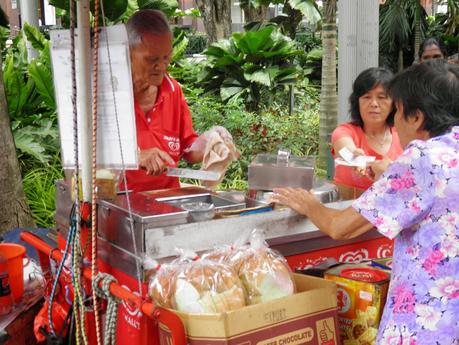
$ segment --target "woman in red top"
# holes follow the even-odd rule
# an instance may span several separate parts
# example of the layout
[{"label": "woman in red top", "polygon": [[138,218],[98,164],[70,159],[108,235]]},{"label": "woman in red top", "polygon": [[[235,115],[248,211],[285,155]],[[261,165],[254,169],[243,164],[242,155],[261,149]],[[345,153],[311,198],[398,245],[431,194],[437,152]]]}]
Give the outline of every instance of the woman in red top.
[{"label": "woman in red top", "polygon": [[[392,72],[382,68],[369,68],[359,74],[353,85],[353,92],[350,97],[350,110],[351,122],[343,124],[337,127],[332,134],[333,156],[338,156],[341,149],[345,147],[355,155],[375,156],[377,160],[385,160],[390,161],[394,160],[402,153],[402,149],[397,132],[393,126],[393,120],[395,111],[392,99],[386,94],[386,86],[392,78]],[[361,171],[351,167],[336,165],[334,181],[339,187],[340,194],[343,199],[355,198],[372,185],[373,181]]]}]

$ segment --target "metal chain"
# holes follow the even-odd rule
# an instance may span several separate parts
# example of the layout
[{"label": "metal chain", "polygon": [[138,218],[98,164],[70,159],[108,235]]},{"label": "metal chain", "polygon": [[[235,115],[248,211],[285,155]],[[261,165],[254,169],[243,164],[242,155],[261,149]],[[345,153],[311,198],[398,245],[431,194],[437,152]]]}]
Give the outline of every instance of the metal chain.
[{"label": "metal chain", "polygon": [[[94,36],[93,59],[93,75],[92,98],[92,180],[91,221],[91,276],[94,280],[97,270],[97,210],[96,206],[97,200],[97,188],[96,184],[97,166],[97,130],[98,80],[99,47],[99,0],[94,0]],[[93,289],[92,293],[96,332],[97,345],[101,345],[101,338],[100,321],[99,306],[96,291]]]},{"label": "metal chain", "polygon": [[[104,337],[104,345],[116,345],[116,330],[118,310],[118,305],[121,301],[110,293],[110,283],[117,283],[117,280],[112,276],[106,273],[99,272],[93,279],[92,284],[92,289],[99,297],[104,298],[108,300],[107,306],[105,322]],[[100,281],[102,281],[102,287],[99,287]]]},{"label": "metal chain", "polygon": [[135,235],[133,215],[131,206],[130,195],[127,190],[127,182],[125,164],[122,144],[121,141],[121,137],[119,121],[119,116],[117,108],[117,104],[114,90],[115,90],[111,59],[110,51],[109,47],[108,34],[106,27],[104,9],[104,5],[102,1],[100,4],[106,43],[109,69],[111,85],[112,96],[114,101],[114,110],[116,121],[117,130],[121,161],[122,168],[122,172],[123,184],[126,189],[126,199],[128,211],[129,219],[129,227],[131,235],[131,239],[133,244],[136,266],[136,276],[138,284],[138,288],[139,296],[143,296],[142,291],[141,271],[140,262],[140,258],[138,253],[136,240]]}]

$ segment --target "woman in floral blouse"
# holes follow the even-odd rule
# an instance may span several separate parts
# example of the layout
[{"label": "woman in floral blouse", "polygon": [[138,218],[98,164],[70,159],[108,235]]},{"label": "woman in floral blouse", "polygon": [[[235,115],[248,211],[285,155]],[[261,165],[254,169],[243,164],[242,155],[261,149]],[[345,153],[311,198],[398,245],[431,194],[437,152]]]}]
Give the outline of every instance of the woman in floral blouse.
[{"label": "woman in floral blouse", "polygon": [[392,276],[387,300],[378,334],[378,344],[389,345],[442,344],[459,344],[459,66],[434,61],[413,66],[397,75],[389,86],[389,92],[396,105],[395,123],[404,152],[360,198],[354,201],[353,206],[343,210],[330,209],[319,203],[309,191],[287,188],[275,190],[274,201],[284,204],[307,216],[324,232],[336,239],[344,239],[358,236],[376,227],[379,232],[390,239],[395,239]]}]

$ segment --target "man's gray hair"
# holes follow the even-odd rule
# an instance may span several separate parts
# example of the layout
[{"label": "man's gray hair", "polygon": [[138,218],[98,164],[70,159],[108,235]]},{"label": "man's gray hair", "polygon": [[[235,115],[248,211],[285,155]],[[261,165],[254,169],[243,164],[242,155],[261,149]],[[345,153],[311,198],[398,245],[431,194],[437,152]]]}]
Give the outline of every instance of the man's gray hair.
[{"label": "man's gray hair", "polygon": [[126,27],[130,46],[134,47],[138,45],[142,42],[142,37],[146,34],[157,35],[172,34],[166,17],[162,11],[149,9],[143,9],[145,10],[140,10],[133,14],[126,23]]}]

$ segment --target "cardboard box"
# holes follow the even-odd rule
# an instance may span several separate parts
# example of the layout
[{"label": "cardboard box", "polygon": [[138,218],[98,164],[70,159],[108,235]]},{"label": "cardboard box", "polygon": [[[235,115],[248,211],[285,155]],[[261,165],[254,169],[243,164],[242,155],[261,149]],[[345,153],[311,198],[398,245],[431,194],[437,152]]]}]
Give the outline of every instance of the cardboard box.
[{"label": "cardboard box", "polygon": [[337,286],[339,328],[340,328],[343,345],[372,345],[376,343],[376,338],[380,320],[386,300],[390,277],[389,272],[378,268],[369,266],[369,264],[345,264],[332,268],[325,273],[324,278],[336,282]]},{"label": "cardboard box", "polygon": [[[177,312],[184,324],[187,332],[188,344],[193,345],[202,345],[207,344],[218,345],[222,344],[235,345],[295,345],[299,344],[318,345],[340,345],[337,318],[336,284],[323,279],[303,275],[295,274],[297,293],[291,296],[246,307],[226,313],[211,315],[188,314]],[[160,344],[165,345],[171,344],[171,337],[169,331],[164,325],[160,325]]]}]

